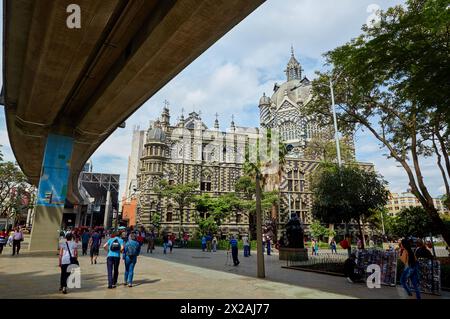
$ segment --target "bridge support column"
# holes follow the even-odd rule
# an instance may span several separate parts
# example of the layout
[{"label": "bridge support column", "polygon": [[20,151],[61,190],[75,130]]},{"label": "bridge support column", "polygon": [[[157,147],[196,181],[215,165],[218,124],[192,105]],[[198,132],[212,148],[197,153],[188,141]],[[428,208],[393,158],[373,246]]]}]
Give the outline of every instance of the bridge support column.
[{"label": "bridge support column", "polygon": [[56,250],[58,247],[59,232],[61,225],[65,201],[67,193],[67,188],[70,170],[70,164],[73,146],[73,138],[61,135],[49,134],[46,144],[38,190],[38,194],[29,250],[32,251],[47,251]]}]

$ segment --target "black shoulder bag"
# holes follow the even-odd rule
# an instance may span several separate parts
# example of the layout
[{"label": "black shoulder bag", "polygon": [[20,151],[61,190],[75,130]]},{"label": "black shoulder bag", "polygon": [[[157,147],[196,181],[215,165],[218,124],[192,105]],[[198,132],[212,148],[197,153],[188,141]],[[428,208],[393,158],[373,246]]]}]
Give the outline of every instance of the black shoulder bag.
[{"label": "black shoulder bag", "polygon": [[72,255],[67,241],[66,244],[70,258],[70,264],[74,264],[79,265],[79,263],[77,259],[77,257],[72,257]]}]

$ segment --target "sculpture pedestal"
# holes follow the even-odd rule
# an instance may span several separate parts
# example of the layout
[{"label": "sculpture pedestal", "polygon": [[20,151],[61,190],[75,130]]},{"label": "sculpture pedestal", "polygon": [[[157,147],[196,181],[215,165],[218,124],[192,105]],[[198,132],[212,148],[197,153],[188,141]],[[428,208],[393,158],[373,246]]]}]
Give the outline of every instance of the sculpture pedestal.
[{"label": "sculpture pedestal", "polygon": [[294,248],[280,247],[279,250],[279,260],[301,261],[307,261],[308,259],[308,250],[305,248]]}]

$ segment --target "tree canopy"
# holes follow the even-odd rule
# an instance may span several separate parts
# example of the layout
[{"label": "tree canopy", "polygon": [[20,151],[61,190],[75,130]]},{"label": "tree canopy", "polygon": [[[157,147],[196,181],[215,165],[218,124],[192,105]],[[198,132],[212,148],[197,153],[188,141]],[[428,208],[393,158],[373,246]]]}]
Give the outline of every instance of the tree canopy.
[{"label": "tree canopy", "polygon": [[375,209],[381,209],[386,205],[388,198],[388,192],[386,189],[387,182],[374,172],[364,170],[355,165],[349,165],[341,167],[337,165],[329,163],[322,163],[316,173],[316,175],[312,180],[312,187],[314,199],[312,209],[313,216],[319,220],[326,223],[348,223],[353,220],[357,222],[362,236],[362,232],[361,221],[373,215]]},{"label": "tree canopy", "polygon": [[411,207],[402,209],[398,215],[394,218],[394,222],[392,230],[393,235],[399,237],[408,237],[410,236],[422,238],[427,237],[431,234],[435,235],[438,234],[438,231],[430,218],[422,207]]},{"label": "tree canopy", "polygon": [[22,212],[33,205],[33,201],[35,189],[27,181],[26,177],[17,165],[9,161],[3,161],[3,157],[0,148],[0,216],[12,219],[14,223],[18,221]]},{"label": "tree canopy", "polygon": [[447,0],[408,0],[404,6],[395,6],[380,14],[380,23],[373,26],[363,26],[361,35],[347,43],[325,54],[326,62],[331,68],[330,72],[319,73],[313,84],[314,99],[305,107],[310,113],[320,114],[319,118],[326,124],[333,123],[329,108],[330,94],[328,85],[332,80],[335,94],[338,117],[338,126],[341,131],[353,133],[358,128],[368,130],[387,151],[386,156],[394,159],[402,166],[408,177],[411,191],[418,199],[427,213],[440,230],[447,243],[450,243],[450,235],[439,216],[422,174],[423,158],[431,156],[436,160],[436,166],[443,180],[446,194],[450,193],[449,123],[450,115],[450,45],[450,11]]}]

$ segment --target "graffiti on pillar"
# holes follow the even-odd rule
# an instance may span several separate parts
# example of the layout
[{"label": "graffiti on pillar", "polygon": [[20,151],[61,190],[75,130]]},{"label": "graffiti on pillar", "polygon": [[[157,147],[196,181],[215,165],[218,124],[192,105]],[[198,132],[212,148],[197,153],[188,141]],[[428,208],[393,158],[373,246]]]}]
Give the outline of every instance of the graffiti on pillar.
[{"label": "graffiti on pillar", "polygon": [[55,206],[64,206],[67,193],[67,187],[70,170],[70,162],[72,151],[73,139],[69,137],[50,134],[48,137],[44,155],[43,165],[39,185],[37,205],[57,207]]}]

